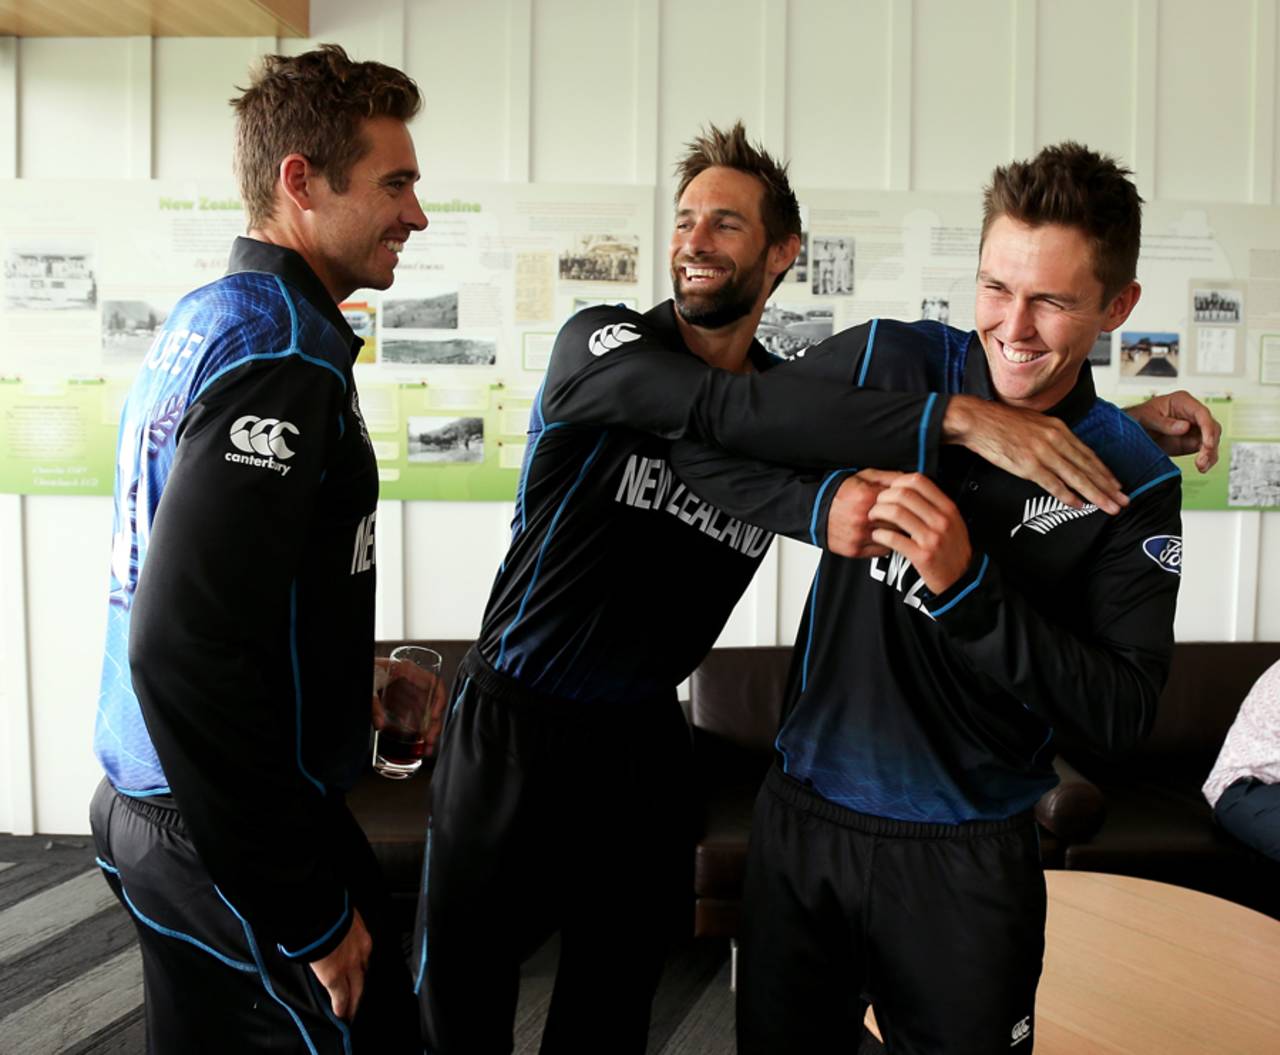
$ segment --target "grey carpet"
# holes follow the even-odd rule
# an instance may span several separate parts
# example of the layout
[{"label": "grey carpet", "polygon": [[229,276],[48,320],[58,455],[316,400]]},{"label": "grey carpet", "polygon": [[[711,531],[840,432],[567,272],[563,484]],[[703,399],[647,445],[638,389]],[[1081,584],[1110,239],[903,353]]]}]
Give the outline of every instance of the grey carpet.
[{"label": "grey carpet", "polygon": [[[141,968],[132,921],[113,897],[94,864],[93,841],[86,837],[0,836],[0,1055],[144,1055]],[[692,940],[672,954],[655,1000],[647,1055],[733,1055],[733,995],[729,990],[728,946],[722,941]],[[553,941],[525,964],[515,1027],[515,1055],[535,1055],[550,998],[558,951]],[[873,1055],[884,1050],[867,1034],[855,1055]],[[618,955],[627,954],[620,941]]]}]

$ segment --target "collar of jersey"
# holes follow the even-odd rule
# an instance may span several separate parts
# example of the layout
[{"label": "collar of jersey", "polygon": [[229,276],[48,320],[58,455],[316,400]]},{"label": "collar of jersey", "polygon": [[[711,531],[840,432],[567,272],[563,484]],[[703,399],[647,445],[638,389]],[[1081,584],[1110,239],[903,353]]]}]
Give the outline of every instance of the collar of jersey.
[{"label": "collar of jersey", "polygon": [[250,272],[263,272],[276,275],[289,285],[334,326],[352,350],[353,360],[363,343],[354,333],[326,288],[299,253],[289,248],[268,243],[245,236],[238,236],[232,246],[227,273]]}]

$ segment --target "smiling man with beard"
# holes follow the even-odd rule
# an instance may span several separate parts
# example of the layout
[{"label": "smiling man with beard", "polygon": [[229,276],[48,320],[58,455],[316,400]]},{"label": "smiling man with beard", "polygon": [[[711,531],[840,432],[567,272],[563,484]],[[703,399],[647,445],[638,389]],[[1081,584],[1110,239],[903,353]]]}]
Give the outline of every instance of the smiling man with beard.
[{"label": "smiling man with beard", "polygon": [[[800,212],[783,167],[748,141],[741,125],[699,136],[681,162],[670,256],[674,298],[643,314],[609,306],[584,310],[562,328],[532,414],[508,552],[496,576],[476,646],[460,666],[437,764],[414,960],[429,1049],[436,1055],[489,1055],[511,1051],[520,962],[558,930],[562,951],[541,1052],[641,1053],[645,1048],[650,1005],[670,936],[688,917],[691,830],[688,731],[676,700],[676,689],[711,647],[767,548],[770,534],[695,497],[668,467],[669,441],[691,436],[727,449],[817,470],[854,464],[933,472],[944,444],[961,444],[1042,486],[1074,508],[1085,499],[1115,513],[1124,501],[1114,477],[1060,422],[963,395],[882,393],[803,377],[767,355],[753,337],[765,304],[799,252]],[[743,487],[813,524],[815,542],[847,556],[879,552],[868,548],[866,513],[877,490],[855,478],[827,488],[821,470],[804,477],[766,470]]]}]

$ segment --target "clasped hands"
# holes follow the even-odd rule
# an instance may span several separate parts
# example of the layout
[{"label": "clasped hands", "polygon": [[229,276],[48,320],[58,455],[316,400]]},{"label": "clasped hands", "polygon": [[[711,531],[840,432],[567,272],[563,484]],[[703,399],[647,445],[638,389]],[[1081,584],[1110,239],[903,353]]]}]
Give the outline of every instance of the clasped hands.
[{"label": "clasped hands", "polygon": [[962,576],[972,560],[972,549],[964,519],[954,502],[929,478],[919,473],[905,473],[867,468],[845,479],[837,490],[828,513],[827,549],[839,556],[861,558],[880,557],[894,551],[909,560],[933,594],[942,593]]}]

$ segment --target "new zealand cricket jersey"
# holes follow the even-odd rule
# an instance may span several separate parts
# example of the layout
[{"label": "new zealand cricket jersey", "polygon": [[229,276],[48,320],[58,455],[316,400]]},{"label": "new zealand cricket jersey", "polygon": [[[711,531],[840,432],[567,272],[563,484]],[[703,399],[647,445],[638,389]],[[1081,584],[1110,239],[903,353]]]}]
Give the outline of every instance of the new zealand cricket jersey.
[{"label": "new zealand cricket jersey", "polygon": [[366,765],[374,602],[373,534],[377,495],[376,463],[358,408],[351,366],[360,344],[315,274],[290,250],[243,238],[236,241],[228,275],[180,300],[147,355],[126,403],[119,436],[107,639],[94,748],[116,790],[130,796],[173,796],[208,871],[244,914],[290,950],[312,948],[317,938],[345,934],[346,893],[323,854],[333,806]]},{"label": "new zealand cricket jersey", "polygon": [[[1061,419],[1109,466],[1132,502],[1114,518],[1091,505],[1077,511],[959,447],[945,447],[933,477],[965,517],[975,555],[967,573],[942,595],[933,596],[905,557],[850,560],[823,553],[797,640],[777,750],[783,770],[830,801],[858,812],[909,821],[953,823],[1004,818],[1029,808],[1057,781],[1051,766],[1055,732],[1106,751],[1129,747],[1150,727],[1173,649],[1172,625],[1181,564],[1180,473],[1134,421],[1096,396],[1087,362],[1075,387],[1049,414]],[[856,384],[901,391],[939,391],[995,398],[978,336],[928,322],[910,324],[881,320],[832,337],[791,370],[850,378]],[[676,464],[700,494],[730,503],[732,486],[750,469],[701,451],[676,449]],[[804,517],[785,522],[781,511],[768,525],[803,538],[809,532]]]},{"label": "new zealand cricket jersey", "polygon": [[[684,346],[669,301],[644,314],[605,306],[580,312],[562,327],[531,420],[510,545],[488,602],[477,647],[493,668],[533,691],[558,698],[634,701],[672,692],[709,650],[769,545],[772,536],[745,517],[733,517],[695,496],[669,468],[668,441],[687,435],[756,457],[816,468],[862,463],[909,469],[934,466],[945,397],[874,392],[801,378],[753,344],[747,376],[711,368]],[[768,486],[770,500],[823,522],[816,530],[822,538],[830,493],[822,493],[822,472]]]}]

